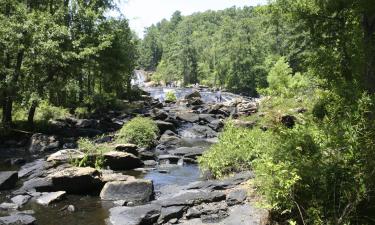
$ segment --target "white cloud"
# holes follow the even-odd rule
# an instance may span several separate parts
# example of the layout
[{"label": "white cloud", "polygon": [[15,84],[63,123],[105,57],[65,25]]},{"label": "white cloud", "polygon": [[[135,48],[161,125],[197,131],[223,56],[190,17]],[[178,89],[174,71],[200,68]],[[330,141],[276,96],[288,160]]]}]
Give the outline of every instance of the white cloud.
[{"label": "white cloud", "polygon": [[234,6],[240,7],[245,6],[253,6],[261,4],[266,4],[268,0],[127,0],[129,1],[119,3],[119,7],[121,11],[129,20],[131,28],[136,31],[139,36],[143,36],[144,27],[148,27],[160,21],[164,18],[169,19],[173,13],[177,10],[181,11],[183,15],[189,15],[195,12],[202,12],[208,10],[218,10],[228,8]]}]

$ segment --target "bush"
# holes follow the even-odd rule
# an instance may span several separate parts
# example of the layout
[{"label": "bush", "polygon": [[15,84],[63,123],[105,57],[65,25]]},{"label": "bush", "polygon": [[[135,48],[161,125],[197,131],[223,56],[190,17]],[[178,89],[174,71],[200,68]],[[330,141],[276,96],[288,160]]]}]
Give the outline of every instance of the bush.
[{"label": "bush", "polygon": [[140,117],[136,117],[131,120],[124,125],[119,132],[118,135],[116,142],[121,143],[130,143],[135,144],[140,147],[151,147],[154,143],[154,142],[158,135],[159,131],[157,126],[153,120],[149,118]]},{"label": "bush", "polygon": [[178,99],[177,98],[174,92],[172,91],[170,91],[166,93],[166,97],[165,100],[169,102],[174,102]]},{"label": "bush", "polygon": [[88,117],[90,113],[87,107],[77,107],[74,112],[74,114],[76,117],[81,119],[86,118]]},{"label": "bush", "polygon": [[57,119],[66,117],[70,115],[67,109],[61,107],[57,107],[50,104],[46,101],[41,101],[43,102],[40,102],[36,110],[35,116],[35,120],[47,121],[53,119]]},{"label": "bush", "polygon": [[103,168],[104,164],[104,160],[103,153],[110,151],[111,149],[108,145],[104,144],[95,144],[94,142],[87,138],[80,138],[78,141],[78,149],[84,153],[84,157],[80,160],[71,161],[71,164],[75,166],[82,167],[86,167],[88,166],[98,168],[98,169]]}]

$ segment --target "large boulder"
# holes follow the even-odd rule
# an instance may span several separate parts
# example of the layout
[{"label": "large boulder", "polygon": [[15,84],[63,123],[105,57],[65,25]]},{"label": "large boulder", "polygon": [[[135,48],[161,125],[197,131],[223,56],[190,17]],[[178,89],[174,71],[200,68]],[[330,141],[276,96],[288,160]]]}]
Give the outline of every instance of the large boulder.
[{"label": "large boulder", "polygon": [[111,151],[103,154],[105,167],[106,166],[107,166],[111,169],[116,170],[129,170],[143,166],[142,162],[139,158],[134,155],[130,153],[115,151]]},{"label": "large boulder", "polygon": [[182,143],[182,141],[180,137],[176,134],[173,132],[168,130],[160,137],[159,141],[160,145],[162,145],[166,147],[166,148],[170,148],[180,146]]},{"label": "large boulder", "polygon": [[201,98],[201,93],[200,95],[199,91],[194,91],[191,93],[186,95],[185,98],[186,99]]},{"label": "large boulder", "polygon": [[56,149],[60,146],[60,143],[56,136],[51,136],[39,133],[33,134],[30,140],[30,144],[28,149],[30,153],[37,153],[55,150]]},{"label": "large boulder", "polygon": [[18,180],[18,172],[16,171],[6,171],[4,172],[0,172],[0,190],[8,190],[14,188]]},{"label": "large boulder", "polygon": [[166,131],[169,130],[175,132],[177,132],[176,129],[175,125],[173,123],[157,120],[155,122],[159,129],[160,133],[161,134],[162,134]]},{"label": "large boulder", "polygon": [[177,119],[181,120],[186,122],[195,123],[199,121],[199,115],[195,113],[187,112],[178,112],[176,115]]},{"label": "large boulder", "polygon": [[135,204],[142,204],[148,202],[152,199],[153,195],[153,184],[151,180],[135,179],[134,180],[124,181],[115,181],[106,183],[103,188],[100,194],[101,199],[106,200],[123,200],[126,202],[131,202]]},{"label": "large boulder", "polygon": [[153,119],[158,120],[164,120],[168,118],[169,117],[168,113],[163,110],[155,108],[151,110],[150,115]]},{"label": "large boulder", "polygon": [[72,168],[67,168],[49,175],[50,180],[51,179],[54,189],[60,191],[65,191],[72,194],[89,194],[97,192],[102,188],[102,182],[100,178],[100,173],[96,169],[88,167],[70,167]]}]

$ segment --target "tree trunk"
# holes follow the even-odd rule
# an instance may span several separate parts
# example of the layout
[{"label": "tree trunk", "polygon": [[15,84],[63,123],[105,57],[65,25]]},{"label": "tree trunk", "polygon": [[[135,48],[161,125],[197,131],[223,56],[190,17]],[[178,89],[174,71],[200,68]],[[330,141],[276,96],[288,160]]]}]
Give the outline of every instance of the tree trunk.
[{"label": "tree trunk", "polygon": [[365,55],[365,62],[364,60],[365,65],[364,78],[363,80],[365,89],[371,94],[375,94],[375,13],[365,12],[363,16],[363,21],[362,25],[364,34],[364,46],[363,44]]},{"label": "tree trunk", "polygon": [[34,118],[36,109],[38,105],[38,102],[35,100],[34,100],[31,105],[28,113],[28,123],[30,127],[33,127],[34,125]]}]

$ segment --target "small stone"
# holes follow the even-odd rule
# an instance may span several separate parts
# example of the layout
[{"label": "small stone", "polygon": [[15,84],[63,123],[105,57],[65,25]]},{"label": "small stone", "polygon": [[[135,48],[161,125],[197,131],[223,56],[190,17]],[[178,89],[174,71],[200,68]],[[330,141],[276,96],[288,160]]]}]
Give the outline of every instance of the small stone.
[{"label": "small stone", "polygon": [[75,210],[75,209],[74,205],[70,205],[67,207],[67,211],[72,212],[76,211]]}]

